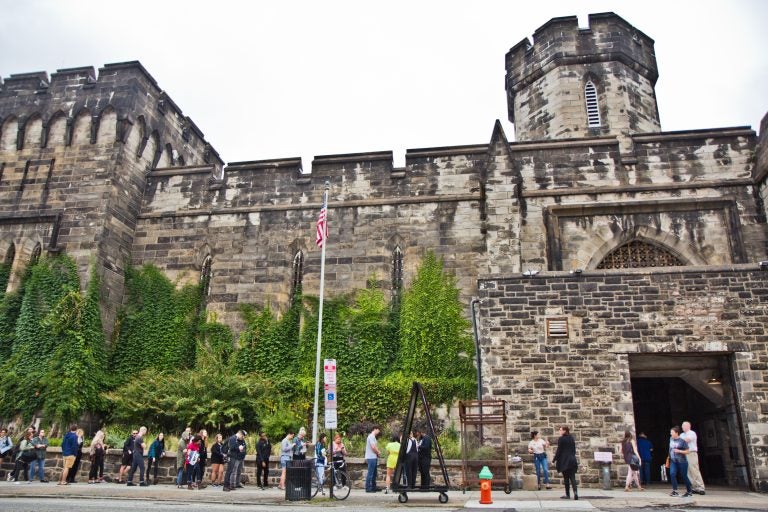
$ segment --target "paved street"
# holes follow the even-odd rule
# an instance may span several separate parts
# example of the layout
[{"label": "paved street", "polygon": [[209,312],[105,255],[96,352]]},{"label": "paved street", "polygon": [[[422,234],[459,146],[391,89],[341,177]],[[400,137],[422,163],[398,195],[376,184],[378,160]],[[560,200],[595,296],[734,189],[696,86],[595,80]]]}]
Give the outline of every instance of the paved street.
[{"label": "paved street", "polygon": [[515,491],[509,495],[494,490],[492,505],[479,505],[479,492],[450,491],[448,504],[439,504],[437,493],[410,493],[406,504],[398,503],[397,495],[380,493],[368,494],[359,489],[354,489],[346,501],[331,501],[327,497],[310,501],[290,502],[285,500],[284,493],[276,489],[263,491],[251,486],[229,493],[210,487],[197,491],[180,490],[171,485],[152,486],[145,488],[111,484],[58,486],[54,484],[0,482],[0,509],[4,512],[120,511],[131,510],[144,510],[168,512],[216,512],[225,510],[294,512],[327,509],[346,511],[388,512],[399,509],[409,512],[432,511],[462,511],[466,512],[495,511],[591,511],[664,510],[668,512],[706,510],[710,512],[721,510],[768,510],[768,495],[722,488],[708,490],[707,495],[684,499],[669,497],[667,486],[653,486],[648,491],[626,493],[619,489],[609,491],[583,488],[580,501],[559,500],[562,490],[540,491]]}]

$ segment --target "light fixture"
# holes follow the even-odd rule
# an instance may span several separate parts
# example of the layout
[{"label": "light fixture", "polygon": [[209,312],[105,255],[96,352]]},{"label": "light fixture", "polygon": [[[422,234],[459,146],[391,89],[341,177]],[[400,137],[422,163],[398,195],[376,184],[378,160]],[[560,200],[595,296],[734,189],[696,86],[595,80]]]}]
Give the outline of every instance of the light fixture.
[{"label": "light fixture", "polygon": [[533,269],[532,269],[528,269],[522,273],[523,276],[528,277],[532,277],[536,275],[541,271]]},{"label": "light fixture", "polygon": [[759,266],[761,270],[768,270],[768,260],[762,260],[764,261],[759,261]]},{"label": "light fixture", "polygon": [[580,275],[581,273],[582,275],[583,269],[579,268],[577,268],[572,270],[569,272],[572,274]]},{"label": "light fixture", "polygon": [[713,376],[707,380],[707,384],[710,385],[718,385],[722,384],[722,382],[720,378],[716,376]]}]

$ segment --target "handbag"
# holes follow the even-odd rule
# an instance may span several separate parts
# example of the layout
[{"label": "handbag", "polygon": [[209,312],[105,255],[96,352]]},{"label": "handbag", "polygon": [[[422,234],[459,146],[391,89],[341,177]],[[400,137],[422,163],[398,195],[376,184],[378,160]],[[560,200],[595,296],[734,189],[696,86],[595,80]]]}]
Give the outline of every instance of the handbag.
[{"label": "handbag", "polygon": [[660,474],[661,480],[662,482],[666,482],[668,481],[667,472],[667,468],[664,466],[666,465],[661,465],[660,468]]},{"label": "handbag", "polygon": [[633,471],[637,471],[639,468],[641,463],[640,459],[637,455],[633,454],[632,454],[630,458],[629,466]]}]

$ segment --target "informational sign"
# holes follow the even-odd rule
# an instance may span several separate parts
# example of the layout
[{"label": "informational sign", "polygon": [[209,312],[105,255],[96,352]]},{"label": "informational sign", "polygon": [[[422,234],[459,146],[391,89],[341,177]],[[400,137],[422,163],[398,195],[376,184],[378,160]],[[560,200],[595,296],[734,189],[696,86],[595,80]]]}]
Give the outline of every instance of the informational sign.
[{"label": "informational sign", "polygon": [[337,429],[337,409],[325,409],[325,429]]},{"label": "informational sign", "polygon": [[611,463],[613,459],[613,453],[611,452],[607,452],[597,451],[599,452],[594,452],[594,459],[596,462],[607,463]]},{"label": "informational sign", "polygon": [[336,359],[324,359],[324,378],[325,400],[325,429],[337,429],[337,404],[336,381]]}]

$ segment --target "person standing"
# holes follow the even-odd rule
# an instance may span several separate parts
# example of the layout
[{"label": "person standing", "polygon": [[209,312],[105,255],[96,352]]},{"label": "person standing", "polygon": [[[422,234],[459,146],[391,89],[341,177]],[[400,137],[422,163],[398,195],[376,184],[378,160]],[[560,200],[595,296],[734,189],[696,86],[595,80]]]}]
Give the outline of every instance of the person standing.
[{"label": "person standing", "polygon": [[237,489],[240,485],[240,475],[247,448],[245,440],[246,431],[240,430],[228,439],[228,448],[227,452],[229,461],[225,476],[223,491],[229,491]]},{"label": "person standing", "polygon": [[67,480],[70,484],[75,483],[77,477],[81,467],[82,456],[83,452],[84,440],[84,433],[83,429],[78,428],[76,432],[77,438],[77,448],[75,461],[73,467],[68,474]]},{"label": "person standing", "polygon": [[294,434],[293,430],[289,429],[281,443],[280,459],[281,473],[279,489],[284,490],[286,485],[286,475],[288,462],[292,460],[293,452],[293,444]]},{"label": "person standing", "polygon": [[32,440],[34,435],[33,432],[27,431],[21,441],[20,441],[15,461],[14,468],[9,478],[9,481],[20,483],[22,475],[27,480],[27,484],[31,482],[30,475],[30,464],[36,460],[37,455]]},{"label": "person standing", "polygon": [[298,433],[295,437],[294,441],[293,454],[293,460],[306,460],[307,443],[305,439],[306,435],[306,431],[304,427],[301,427]]},{"label": "person standing", "polygon": [[34,479],[35,475],[37,474],[41,483],[45,483],[49,481],[45,479],[45,468],[46,452],[49,442],[45,430],[40,429],[37,436],[33,437],[32,441],[36,454],[36,460],[32,461],[30,470],[29,479],[30,481]]},{"label": "person standing", "polygon": [[414,431],[417,439],[418,453],[418,466],[421,482],[421,488],[426,489],[430,487],[431,483],[430,469],[432,457],[432,441],[431,437],[423,432],[419,428]]},{"label": "person standing", "polygon": [[211,479],[211,485],[214,487],[218,487],[223,483],[224,467],[224,459],[225,457],[222,449],[223,445],[222,441],[223,439],[220,433],[216,435],[214,444],[211,447],[211,460],[212,464]]},{"label": "person standing", "polygon": [[573,487],[574,500],[578,500],[577,484],[575,477],[578,467],[576,452],[575,442],[567,426],[561,426],[559,429],[560,436],[553,461],[556,465],[556,469],[563,474],[565,489],[565,495],[560,499],[570,499],[570,486]]},{"label": "person standing", "polygon": [[176,465],[177,475],[176,482],[177,488],[181,488],[183,485],[183,480],[185,472],[187,447],[191,438],[191,427],[187,427],[180,437],[177,449]]},{"label": "person standing", "polygon": [[60,480],[57,485],[70,485],[67,480],[69,472],[74,466],[78,445],[78,439],[76,431],[79,429],[75,423],[70,426],[70,431],[65,435],[62,441],[61,449],[63,460],[63,469]]},{"label": "person standing", "polygon": [[200,458],[200,448],[202,441],[201,435],[195,435],[187,446],[186,455],[186,473],[187,489],[189,490],[198,489],[198,485],[196,481],[196,476]]},{"label": "person standing", "polygon": [[132,458],[133,446],[135,438],[138,434],[138,431],[133,431],[127,438],[123,445],[122,450],[121,467],[120,465],[117,483],[119,484],[123,482],[123,477],[130,469],[132,462]]},{"label": "person standing", "polygon": [[[340,433],[336,433],[332,445],[332,462],[334,466],[334,470],[339,470],[343,471],[346,469],[345,464],[345,458],[347,455],[347,451],[342,439],[342,435]],[[347,485],[345,473],[339,483],[343,486]]]},{"label": "person standing", "polygon": [[104,444],[104,431],[99,430],[94,436],[89,448],[89,456],[91,464],[89,475],[89,484],[93,484],[103,482],[104,461],[106,452],[106,447]]},{"label": "person standing", "polygon": [[399,456],[399,452],[401,447],[400,436],[396,435],[393,435],[390,442],[385,447],[387,452],[386,467],[386,482],[385,493],[387,493],[391,490],[392,476],[396,468]]},{"label": "person standing", "polygon": [[325,433],[321,433],[315,446],[315,468],[318,486],[323,496],[325,495],[324,488],[324,477],[327,458],[327,436]]},{"label": "person standing", "polygon": [[678,484],[677,479],[678,475],[681,475],[686,486],[686,492],[682,497],[688,497],[692,496],[692,490],[691,483],[688,476],[688,464],[686,455],[690,452],[687,442],[680,436],[681,428],[676,426],[670,430],[669,452],[670,468],[669,480],[672,486],[671,496],[679,496],[677,489]]},{"label": "person standing", "polygon": [[407,488],[415,488],[416,484],[416,477],[418,466],[418,443],[414,436],[413,432],[411,432],[407,442],[405,455],[404,470]]},{"label": "person standing", "polygon": [[268,482],[269,468],[269,459],[271,455],[272,447],[268,437],[267,433],[262,431],[259,435],[259,439],[256,445],[256,462],[257,468],[256,479],[258,487],[263,490],[269,488]]},{"label": "person standing", "polygon": [[372,493],[381,491],[376,487],[378,458],[380,455],[380,451],[378,447],[377,438],[380,433],[380,428],[376,425],[366,439],[365,456],[367,467],[367,471],[365,488],[367,493]]},{"label": "person standing", "polygon": [[640,473],[640,481],[643,486],[650,484],[651,478],[651,469],[653,465],[652,457],[653,453],[653,445],[644,432],[640,432],[637,439],[637,446],[641,460]]},{"label": "person standing", "polygon": [[639,481],[639,470],[642,463],[636,443],[630,431],[626,431],[621,445],[623,458],[627,466],[627,475],[625,483],[625,492],[629,492],[631,489],[633,481],[636,484],[639,490],[644,490]]},{"label": "person standing", "polygon": [[164,433],[160,432],[150,446],[148,454],[147,477],[148,481],[154,465],[153,485],[157,485],[158,481],[158,472],[159,462],[164,455]]},{"label": "person standing", "polygon": [[5,458],[12,454],[13,448],[13,442],[9,436],[6,428],[2,428],[0,431],[0,462],[4,462]]},{"label": "person standing", "polygon": [[201,429],[198,435],[201,439],[199,447],[200,457],[196,471],[196,480],[198,488],[202,489],[207,486],[203,482],[207,460],[208,459],[207,442],[208,434],[206,429]]},{"label": "person standing", "polygon": [[144,437],[147,432],[147,427],[141,426],[133,443],[132,458],[132,463],[128,475],[127,486],[135,486],[132,480],[136,470],[138,468],[140,473],[139,478],[139,486],[147,486],[145,479],[144,453],[146,446],[144,442]]},{"label": "person standing", "polygon": [[531,431],[531,440],[528,445],[528,452],[533,455],[535,470],[537,478],[537,484],[538,490],[541,490],[542,478],[547,490],[551,488],[549,477],[548,460],[546,450],[549,446],[548,440],[540,438],[538,431]]},{"label": "person standing", "polygon": [[689,450],[687,455],[688,471],[688,477],[691,482],[692,492],[696,494],[705,495],[705,485],[699,468],[698,447],[697,436],[696,432],[691,429],[691,423],[687,421],[682,423],[682,432],[680,436],[684,439],[688,446]]}]

